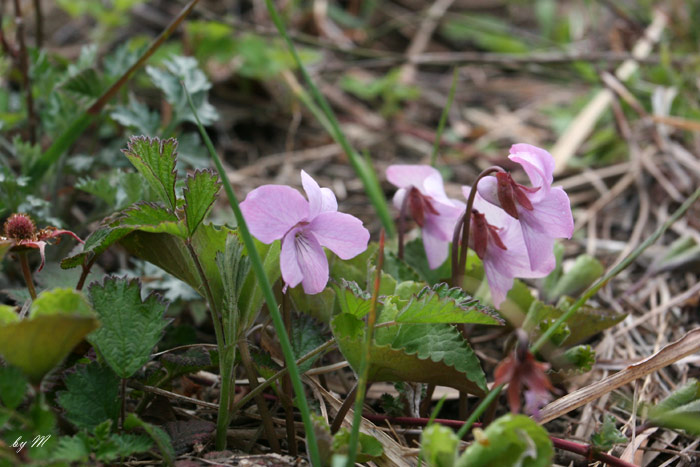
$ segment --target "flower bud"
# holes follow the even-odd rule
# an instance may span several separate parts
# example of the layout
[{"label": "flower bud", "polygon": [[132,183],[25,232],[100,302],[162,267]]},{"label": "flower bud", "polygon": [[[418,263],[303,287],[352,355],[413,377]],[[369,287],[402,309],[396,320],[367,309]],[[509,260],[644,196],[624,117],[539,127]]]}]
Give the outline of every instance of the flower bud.
[{"label": "flower bud", "polygon": [[19,213],[14,213],[6,221],[4,225],[4,233],[5,237],[18,241],[33,239],[36,233],[36,227],[32,219],[27,214]]}]

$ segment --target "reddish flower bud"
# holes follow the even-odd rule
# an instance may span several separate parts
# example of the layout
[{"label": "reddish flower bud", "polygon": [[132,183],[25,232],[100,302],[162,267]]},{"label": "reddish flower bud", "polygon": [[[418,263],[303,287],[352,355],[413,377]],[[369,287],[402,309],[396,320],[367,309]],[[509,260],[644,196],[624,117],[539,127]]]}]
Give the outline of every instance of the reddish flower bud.
[{"label": "reddish flower bud", "polygon": [[36,233],[36,227],[32,219],[27,214],[19,213],[11,215],[6,221],[4,225],[4,234],[6,238],[18,241],[33,239]]},{"label": "reddish flower bud", "polygon": [[486,219],[485,215],[473,209],[472,214],[472,229],[473,247],[479,258],[483,259],[486,254],[487,247],[489,241],[493,242],[497,247],[503,250],[507,250],[507,248],[500,237],[499,232],[499,228],[488,223]]},{"label": "reddish flower bud", "polygon": [[419,227],[423,228],[425,223],[425,217],[426,211],[431,214],[435,215],[439,215],[438,211],[433,207],[428,197],[423,195],[417,188],[413,187],[409,190],[407,197],[408,196],[409,209],[412,217]]}]

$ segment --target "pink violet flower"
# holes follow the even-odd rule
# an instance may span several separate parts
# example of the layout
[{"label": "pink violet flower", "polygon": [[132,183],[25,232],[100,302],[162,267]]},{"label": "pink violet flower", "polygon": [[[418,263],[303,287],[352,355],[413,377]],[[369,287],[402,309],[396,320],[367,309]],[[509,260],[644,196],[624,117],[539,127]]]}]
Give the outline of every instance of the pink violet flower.
[{"label": "pink violet flower", "polygon": [[510,149],[509,159],[520,164],[529,177],[532,187],[526,187],[515,182],[509,173],[499,173],[495,176],[486,177],[480,181],[477,189],[479,194],[490,203],[502,208],[512,217],[520,221],[523,237],[532,269],[541,269],[550,258],[555,238],[572,238],[574,224],[569,199],[562,187],[552,187],[554,164],[553,156],[545,150],[528,144],[515,144]]},{"label": "pink violet flower", "polygon": [[441,175],[435,168],[427,165],[392,165],[387,168],[386,174],[388,181],[400,189],[395,193],[393,200],[395,207],[400,211],[407,195],[408,211],[414,220],[422,230],[422,238],[430,269],[436,269],[448,258],[448,247],[453,235],[455,226],[464,211],[465,206],[462,202],[448,198],[445,192]]},{"label": "pink violet flower", "polygon": [[33,220],[27,214],[21,213],[14,213],[5,221],[3,230],[4,236],[0,236],[0,242],[6,242],[11,243],[10,251],[23,251],[29,249],[38,249],[41,257],[41,263],[36,272],[43,270],[45,262],[45,248],[51,239],[56,239],[56,242],[60,241],[59,235],[67,235],[71,236],[79,242],[84,243],[75,233],[65,230],[50,226],[43,229],[37,230]]},{"label": "pink violet flower", "polygon": [[252,235],[262,242],[268,244],[281,239],[280,267],[285,289],[302,284],[304,292],[308,294],[316,294],[323,291],[329,279],[329,266],[323,247],[327,247],[342,259],[347,260],[365,251],[369,240],[369,232],[356,217],[337,211],[337,200],[329,188],[321,188],[314,179],[302,170],[301,174],[302,182],[308,201],[296,190],[288,186],[276,185],[265,185],[252,190],[240,206],[244,217]]},{"label": "pink violet flower", "polygon": [[[494,304],[497,308],[502,304],[513,285],[514,278],[536,278],[545,276],[555,268],[555,260],[553,249],[549,249],[549,255],[538,269],[531,268],[527,249],[524,242],[521,224],[501,209],[485,201],[477,191],[473,207],[470,231],[470,245],[482,261]],[[462,188],[464,196],[468,198],[472,188],[466,186]]]}]

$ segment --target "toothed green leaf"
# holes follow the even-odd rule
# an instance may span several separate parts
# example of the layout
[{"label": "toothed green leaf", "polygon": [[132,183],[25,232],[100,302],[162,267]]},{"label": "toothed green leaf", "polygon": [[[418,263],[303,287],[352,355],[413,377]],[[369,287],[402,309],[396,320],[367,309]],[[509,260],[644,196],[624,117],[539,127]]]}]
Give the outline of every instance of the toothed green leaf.
[{"label": "toothed green leaf", "polygon": [[185,203],[184,207],[188,232],[191,236],[205,217],[216,199],[216,195],[221,187],[221,183],[218,178],[217,174],[209,170],[197,171],[192,176],[188,176],[186,180],[186,186],[183,192]]},{"label": "toothed green leaf", "polygon": [[65,379],[66,391],[58,392],[58,402],[65,411],[65,415],[68,420],[80,429],[92,430],[106,420],[116,422],[120,411],[119,386],[119,378],[107,367],[103,367],[94,362],[89,365],[80,368],[74,373],[68,375]]},{"label": "toothed green leaf", "polygon": [[407,323],[468,323],[498,325],[504,324],[493,309],[482,304],[476,299],[465,293],[461,288],[451,288],[443,282],[432,287],[426,287],[411,298],[408,304],[404,307],[396,318],[396,322]]},{"label": "toothed green leaf", "polygon": [[136,136],[131,138],[126,148],[123,152],[136,169],[141,173],[157,195],[174,212],[177,206],[175,192],[177,143],[175,139],[160,140],[159,138],[150,138],[142,136]]},{"label": "toothed green leaf", "polygon": [[96,347],[107,362],[120,378],[129,378],[149,360],[152,349],[160,339],[168,321],[162,318],[168,305],[152,293],[145,300],[141,300],[140,287],[138,281],[129,281],[124,278],[109,277],[102,284],[94,283],[89,289],[89,295],[95,310],[99,316],[102,326],[99,330],[89,336],[88,340]]}]

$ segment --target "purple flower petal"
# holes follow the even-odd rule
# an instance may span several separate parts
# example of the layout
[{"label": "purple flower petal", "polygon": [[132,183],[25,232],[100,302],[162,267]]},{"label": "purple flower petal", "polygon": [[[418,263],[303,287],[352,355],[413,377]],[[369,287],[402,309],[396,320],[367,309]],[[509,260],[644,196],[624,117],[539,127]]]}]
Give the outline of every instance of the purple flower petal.
[{"label": "purple flower petal", "polygon": [[283,237],[287,232],[299,222],[308,218],[309,214],[309,204],[299,192],[288,186],[274,185],[265,185],[250,192],[240,206],[244,217],[252,235],[262,242],[268,244]]},{"label": "purple flower petal", "polygon": [[449,242],[438,238],[424,231],[422,236],[423,244],[425,249],[426,255],[430,269],[435,269],[441,266],[448,257],[449,249]]},{"label": "purple flower petal", "polygon": [[310,294],[316,294],[323,291],[328,281],[329,275],[329,265],[323,248],[312,234],[308,230],[300,232],[302,233],[296,236],[294,241],[297,261],[303,276],[302,285],[305,293]]},{"label": "purple flower petal", "polygon": [[[477,191],[480,196],[485,200],[494,205],[500,206],[500,202],[498,198],[498,183],[496,177],[492,176],[487,176],[480,180],[477,186]],[[467,199],[469,194],[470,189],[465,191],[468,187],[463,187],[462,189],[464,194]]]},{"label": "purple flower petal", "polygon": [[295,244],[297,233],[299,233],[302,228],[296,228],[289,231],[283,238],[281,243],[280,262],[281,274],[286,286],[295,287],[303,281],[303,274],[298,262],[296,246]]},{"label": "purple flower petal", "polygon": [[361,221],[355,217],[348,214],[337,212],[322,212],[312,220],[309,225],[308,229],[321,245],[327,247],[343,260],[346,260],[356,256],[366,250],[370,235],[368,230],[364,227]]},{"label": "purple flower petal", "polygon": [[327,188],[321,188],[315,180],[303,170],[301,171],[302,185],[309,201],[309,218],[312,219],[321,212],[332,211],[337,211],[337,201],[332,191]]},{"label": "purple flower petal", "polygon": [[[386,169],[387,180],[398,188],[408,188],[412,186],[416,187],[424,194],[429,194],[423,191],[424,183],[426,179],[437,174],[441,183],[441,178],[439,172],[433,167],[426,165],[391,165]],[[434,186],[435,178],[429,183]]]},{"label": "purple flower petal", "polygon": [[464,204],[456,201],[452,202],[455,204],[448,204],[437,201],[432,201],[432,205],[439,214],[425,213],[425,224],[423,230],[423,234],[431,235],[443,241],[451,241],[454,233],[454,229],[465,208]]},{"label": "purple flower petal", "polygon": [[545,192],[549,190],[553,180],[553,173],[555,164],[553,156],[545,150],[528,144],[515,144],[510,149],[510,155],[509,157],[512,161],[520,163],[529,177],[533,187],[543,187]]},{"label": "purple flower petal", "polygon": [[546,198],[533,205],[534,210],[530,211],[522,208],[518,208],[518,213],[524,223],[529,224],[532,229],[543,233],[555,238],[571,238],[574,228],[574,223],[568,196],[565,192],[562,187],[553,187]]}]

